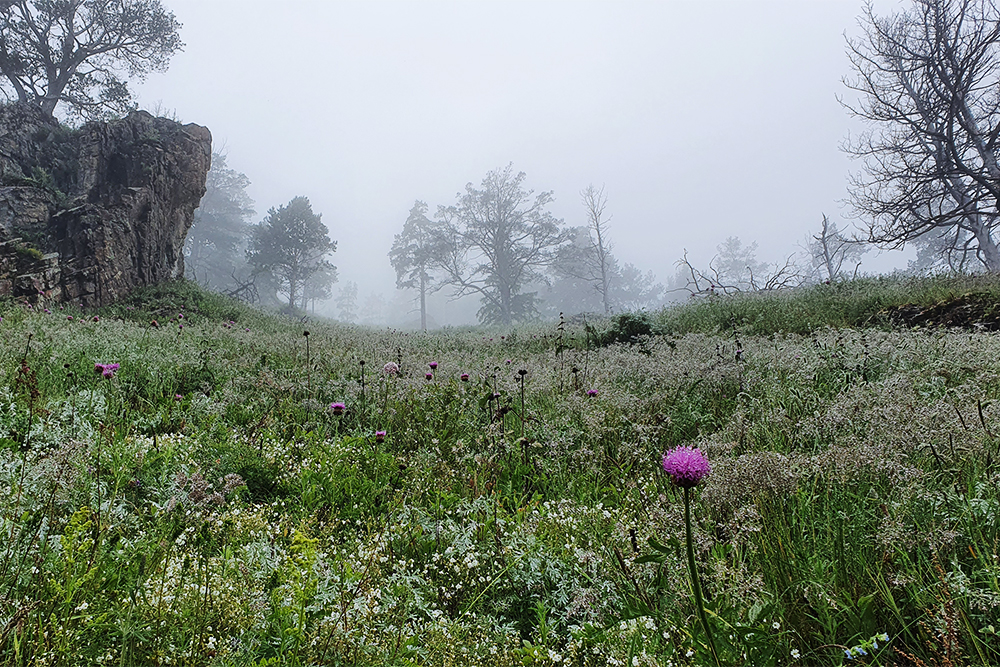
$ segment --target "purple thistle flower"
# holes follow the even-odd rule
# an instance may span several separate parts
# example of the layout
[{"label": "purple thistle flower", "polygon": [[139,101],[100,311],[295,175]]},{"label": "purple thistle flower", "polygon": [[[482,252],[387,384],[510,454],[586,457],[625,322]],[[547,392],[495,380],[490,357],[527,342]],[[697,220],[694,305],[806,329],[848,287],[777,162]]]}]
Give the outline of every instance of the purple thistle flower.
[{"label": "purple thistle flower", "polygon": [[390,361],[384,365],[383,370],[383,374],[390,376],[397,376],[400,370],[398,364]]},{"label": "purple thistle flower", "polygon": [[434,361],[429,363],[429,366],[431,370],[436,370],[438,366],[438,362]]},{"label": "purple thistle flower", "polygon": [[334,415],[342,415],[346,407],[344,403],[339,402],[335,402],[330,404],[329,408]]},{"label": "purple thistle flower", "polygon": [[109,379],[113,378],[115,373],[121,366],[117,363],[112,363],[108,364],[95,364],[95,372],[102,374],[105,379]]},{"label": "purple thistle flower", "polygon": [[462,373],[460,376],[460,380],[463,382],[468,382],[469,380],[469,374],[467,373]]},{"label": "purple thistle flower", "polygon": [[599,393],[598,390],[594,389],[589,389],[587,392],[587,396],[590,397],[597,397]]},{"label": "purple thistle flower", "polygon": [[686,446],[679,446],[665,453],[662,461],[663,467],[667,474],[671,476],[673,483],[683,488],[693,488],[705,477],[711,472],[711,467],[707,458],[699,449]]},{"label": "purple thistle flower", "polygon": [[426,380],[430,381],[431,380],[433,379],[433,373],[429,372],[428,371],[425,375]]},{"label": "purple thistle flower", "polygon": [[382,430],[380,431],[376,431],[375,435],[376,443],[380,443],[384,442],[386,435],[386,431]]}]

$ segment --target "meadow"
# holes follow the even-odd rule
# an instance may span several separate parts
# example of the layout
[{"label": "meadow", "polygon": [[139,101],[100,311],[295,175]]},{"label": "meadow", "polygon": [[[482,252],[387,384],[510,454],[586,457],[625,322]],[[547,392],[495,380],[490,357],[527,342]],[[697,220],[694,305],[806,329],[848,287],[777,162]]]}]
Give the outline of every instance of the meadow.
[{"label": "meadow", "polygon": [[[710,298],[645,316],[420,333],[369,329],[268,315],[181,282],[140,293],[123,303],[101,309],[0,303],[0,469],[0,659],[2,665],[623,665],[980,665],[1000,663],[1000,471],[1000,335],[973,321],[964,327],[906,326],[889,315],[893,308],[973,297],[977,303],[1000,303],[1000,281],[983,278],[879,278],[810,287],[782,294]],[[686,551],[683,493],[662,470],[662,454],[679,445],[697,446],[709,459],[712,473],[692,492],[695,559],[718,655],[712,656],[694,599]]]}]

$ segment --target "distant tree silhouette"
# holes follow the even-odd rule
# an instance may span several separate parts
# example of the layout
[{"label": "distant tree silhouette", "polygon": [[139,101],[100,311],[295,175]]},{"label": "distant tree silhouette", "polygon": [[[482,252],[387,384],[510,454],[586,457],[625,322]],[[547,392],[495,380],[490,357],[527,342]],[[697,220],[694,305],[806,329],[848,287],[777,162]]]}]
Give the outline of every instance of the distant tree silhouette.
[{"label": "distant tree silhouette", "polygon": [[446,251],[441,225],[430,220],[427,216],[428,207],[426,203],[417,200],[411,210],[401,232],[395,236],[393,245],[389,253],[390,261],[397,274],[396,286],[400,289],[410,288],[418,290],[420,306],[421,329],[427,331],[427,315],[426,298],[429,293],[438,290],[442,285],[436,278],[435,270],[446,260]]},{"label": "distant tree silhouette", "polygon": [[557,249],[568,239],[559,221],[545,208],[553,199],[551,192],[534,193],[523,188],[525,173],[513,173],[513,166],[509,166],[489,172],[478,189],[470,182],[454,206],[440,208],[437,216],[442,224],[443,260],[441,264],[444,282],[456,287],[456,297],[469,294],[479,294],[482,304],[478,316],[481,322],[507,325],[537,316],[536,294],[522,292],[533,280],[544,280],[543,272],[555,259]]},{"label": "distant tree silhouette", "polygon": [[300,196],[292,199],[287,205],[270,209],[266,218],[259,224],[253,227],[247,259],[257,272],[267,272],[274,281],[278,292],[287,294],[289,307],[305,307],[305,286],[311,277],[320,272],[335,275],[336,268],[325,258],[336,250],[336,242],[330,240],[327,228],[323,225],[320,215],[313,212],[309,201],[306,197]]}]

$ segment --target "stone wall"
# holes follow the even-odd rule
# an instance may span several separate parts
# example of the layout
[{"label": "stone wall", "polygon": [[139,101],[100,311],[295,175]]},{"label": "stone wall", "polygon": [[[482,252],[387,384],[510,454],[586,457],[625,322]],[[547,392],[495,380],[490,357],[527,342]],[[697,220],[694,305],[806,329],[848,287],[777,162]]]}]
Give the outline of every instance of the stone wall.
[{"label": "stone wall", "polygon": [[155,284],[183,274],[183,244],[202,196],[211,159],[211,134],[206,128],[192,124],[184,125],[140,111],[110,123],[90,123],[76,130],[64,128],[33,106],[14,104],[0,107],[0,294],[36,301],[72,301],[89,305],[104,305],[122,297],[135,288]]}]

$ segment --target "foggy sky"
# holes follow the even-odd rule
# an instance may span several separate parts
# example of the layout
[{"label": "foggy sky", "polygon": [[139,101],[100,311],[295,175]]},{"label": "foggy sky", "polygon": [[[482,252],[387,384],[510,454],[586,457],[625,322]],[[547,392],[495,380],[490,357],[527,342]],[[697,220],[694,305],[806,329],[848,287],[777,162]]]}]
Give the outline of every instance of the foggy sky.
[{"label": "foggy sky", "polygon": [[[860,129],[836,99],[847,92],[840,80],[850,73],[844,34],[855,34],[863,0],[699,0],[695,2],[373,2],[210,0],[162,0],[182,24],[184,51],[175,55],[167,73],[153,75],[137,88],[141,107],[171,110],[183,121],[206,125],[228,156],[229,166],[248,175],[259,222],[269,209],[307,195],[340,246],[332,260],[340,269],[340,284],[351,279],[392,299],[395,278],[386,254],[416,198],[431,206],[449,205],[469,181],[478,185],[487,172],[512,162],[536,191],[554,190],[553,214],[572,226],[586,223],[578,193],[590,183],[605,187],[616,256],[667,279],[686,247],[695,263],[706,264],[727,235],[760,243],[759,260],[780,261],[818,229],[823,212],[840,223],[851,161],[838,149],[849,133]],[[869,256],[862,268],[883,270],[893,262]],[[903,6],[894,0],[875,3],[880,11]]]}]

